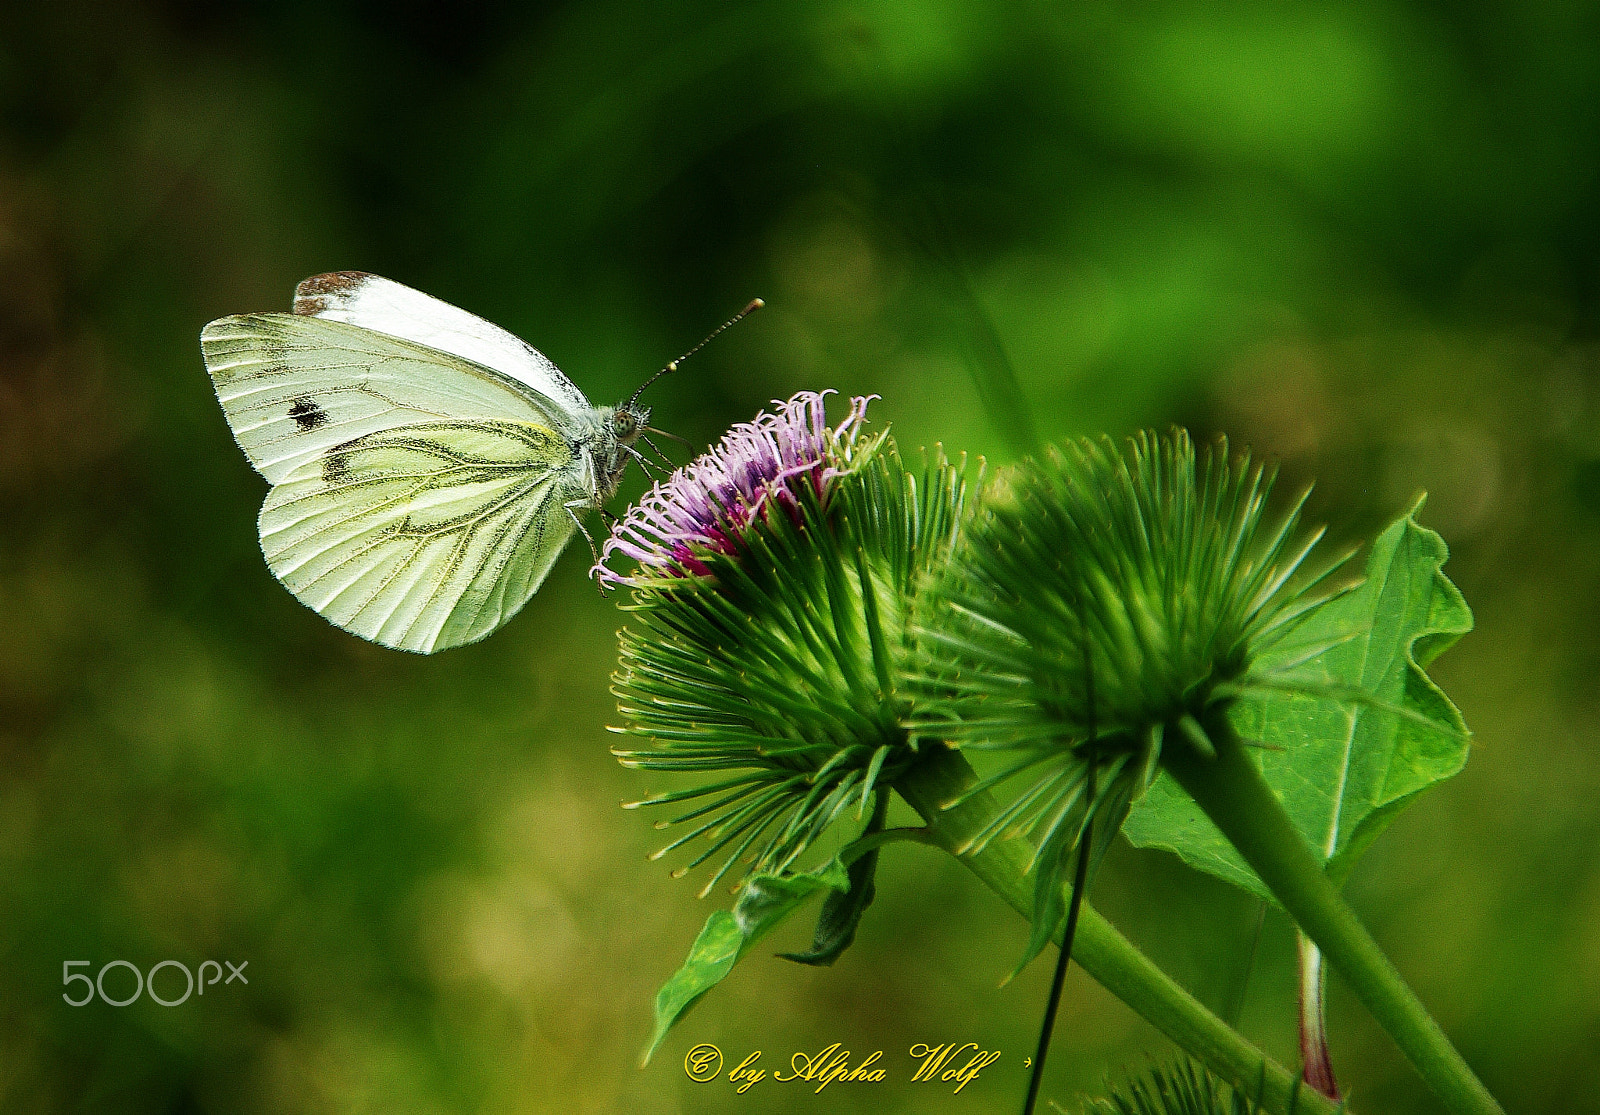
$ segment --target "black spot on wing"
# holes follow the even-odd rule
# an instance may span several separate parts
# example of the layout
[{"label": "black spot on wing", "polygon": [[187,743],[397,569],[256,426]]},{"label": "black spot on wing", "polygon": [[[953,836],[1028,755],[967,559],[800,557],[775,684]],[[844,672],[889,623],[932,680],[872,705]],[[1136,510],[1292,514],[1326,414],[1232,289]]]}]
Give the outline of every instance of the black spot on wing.
[{"label": "black spot on wing", "polygon": [[326,424],[330,421],[327,413],[313,400],[306,398],[296,398],[288,413],[294,419],[302,432],[308,432]]}]

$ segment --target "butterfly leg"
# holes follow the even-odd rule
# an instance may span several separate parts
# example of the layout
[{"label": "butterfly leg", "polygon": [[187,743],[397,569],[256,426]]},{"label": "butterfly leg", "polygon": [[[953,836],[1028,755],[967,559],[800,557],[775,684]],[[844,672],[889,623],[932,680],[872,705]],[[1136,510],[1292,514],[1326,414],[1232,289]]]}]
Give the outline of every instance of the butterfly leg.
[{"label": "butterfly leg", "polygon": [[660,460],[664,462],[670,467],[677,467],[675,463],[653,442],[647,434],[641,434],[643,439],[657,455]]},{"label": "butterfly leg", "polygon": [[[579,498],[565,502],[563,506],[579,532],[583,535],[590,549],[594,564],[591,570],[591,576],[601,563],[601,556],[590,533],[577,513],[579,509],[592,509],[593,505],[587,498]],[[603,583],[598,582],[603,596],[605,592]],[[599,508],[604,514],[610,514],[605,508]]]},{"label": "butterfly leg", "polygon": [[625,450],[640,464],[648,479],[654,481],[656,477],[655,473],[646,457],[630,446],[624,446]]}]

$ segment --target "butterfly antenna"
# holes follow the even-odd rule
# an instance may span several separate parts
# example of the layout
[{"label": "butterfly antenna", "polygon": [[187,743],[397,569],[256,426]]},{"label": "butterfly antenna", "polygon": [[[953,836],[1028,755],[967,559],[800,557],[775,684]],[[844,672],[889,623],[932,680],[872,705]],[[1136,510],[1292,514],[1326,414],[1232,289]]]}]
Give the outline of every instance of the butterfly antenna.
[{"label": "butterfly antenna", "polygon": [[664,437],[677,442],[689,448],[693,449],[693,443],[687,439],[667,431],[652,427],[643,427],[645,433]]},{"label": "butterfly antenna", "polygon": [[626,405],[631,406],[644,391],[663,375],[677,370],[681,363],[693,355],[724,331],[758,309],[762,308],[765,303],[761,298],[754,298],[742,310],[710,333],[699,343],[678,358],[670,362],[646,381],[627,401]]}]

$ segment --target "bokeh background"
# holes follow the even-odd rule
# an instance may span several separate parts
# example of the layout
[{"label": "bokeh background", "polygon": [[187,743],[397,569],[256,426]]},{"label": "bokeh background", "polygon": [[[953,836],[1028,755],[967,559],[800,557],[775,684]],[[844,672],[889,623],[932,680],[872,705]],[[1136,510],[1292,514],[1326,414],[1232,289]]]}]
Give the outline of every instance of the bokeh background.
[{"label": "bokeh background", "polygon": [[[667,786],[619,767],[607,751],[618,608],[587,582],[581,541],[519,618],[484,643],[424,660],[361,643],[302,608],[265,570],[253,523],[265,486],[233,445],[198,355],[200,325],[227,312],[286,309],[294,282],[325,269],[372,269],[467,307],[531,340],[599,401],[614,401],[757,293],[770,305],[651,391],[658,423],[700,444],[798,388],[880,393],[871,413],[901,439],[1012,460],[1022,416],[993,387],[1008,366],[1045,438],[1181,424],[1276,456],[1340,539],[1370,532],[1429,490],[1423,521],[1443,533],[1479,627],[1434,668],[1478,735],[1467,771],[1420,800],[1370,852],[1348,890],[1375,933],[1510,1112],[1600,1112],[1600,685],[1600,14],[1593,3],[984,4],[976,0],[554,4],[62,2],[6,5],[0,20],[0,1111],[133,1113],[983,1111],[1018,1108],[1050,964],[999,990],[1026,927],[957,865],[925,849],[890,849],[858,944],[832,969],[806,969],[768,956],[809,938],[806,918],[743,964],[639,1070],[652,998],[716,903],[645,857],[661,836],[618,802]],[[1213,1006],[1237,988],[1256,918],[1252,903],[1163,856],[1119,847],[1097,884],[1096,903]],[[1170,1049],[1125,1007],[1073,972],[1044,1094],[1058,1104]],[[248,960],[247,977],[175,1007],[64,1004],[61,962]],[[1330,1008],[1335,1067],[1362,1112],[1438,1112],[1395,1050],[1334,978]],[[885,1055],[885,1084],[732,1088],[690,1083],[681,1059],[699,1041],[773,1066],[833,1042]],[[1293,1062],[1292,940],[1282,918],[1268,917],[1242,1004],[1245,1030]],[[909,1081],[911,1044],[956,1040],[1004,1053],[963,1094]]]}]

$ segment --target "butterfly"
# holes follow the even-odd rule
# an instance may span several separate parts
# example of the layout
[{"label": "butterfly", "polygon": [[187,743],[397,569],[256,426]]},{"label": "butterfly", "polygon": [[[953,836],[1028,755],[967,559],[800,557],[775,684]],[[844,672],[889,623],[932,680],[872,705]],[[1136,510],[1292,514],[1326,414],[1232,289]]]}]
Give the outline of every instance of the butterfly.
[{"label": "butterfly", "polygon": [[272,484],[257,519],[262,549],[271,572],[303,603],[342,629],[385,646],[424,654],[477,641],[503,625],[537,591],[575,530],[583,529],[578,513],[601,508],[614,493],[651,414],[634,396],[616,406],[593,406],[555,364],[514,335],[455,306],[374,274],[344,271],[310,277],[296,287],[292,313],[251,313],[218,318],[200,333],[203,358],[232,433],[252,464]]}]

